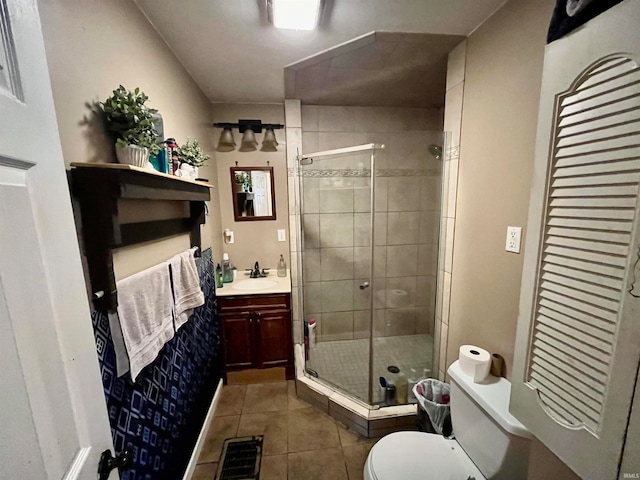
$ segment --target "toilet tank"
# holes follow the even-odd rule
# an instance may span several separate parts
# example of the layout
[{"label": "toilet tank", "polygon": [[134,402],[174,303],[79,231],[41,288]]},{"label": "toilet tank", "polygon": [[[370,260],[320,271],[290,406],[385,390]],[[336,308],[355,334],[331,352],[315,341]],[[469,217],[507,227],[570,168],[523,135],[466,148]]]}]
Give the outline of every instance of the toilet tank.
[{"label": "toilet tank", "polygon": [[528,460],[531,434],[508,410],[510,396],[511,384],[507,379],[490,376],[483,383],[474,383],[473,378],[462,372],[456,360],[448,369],[451,389],[451,418],[456,439],[471,459],[486,478],[497,479],[510,479],[514,480],[527,478]]}]

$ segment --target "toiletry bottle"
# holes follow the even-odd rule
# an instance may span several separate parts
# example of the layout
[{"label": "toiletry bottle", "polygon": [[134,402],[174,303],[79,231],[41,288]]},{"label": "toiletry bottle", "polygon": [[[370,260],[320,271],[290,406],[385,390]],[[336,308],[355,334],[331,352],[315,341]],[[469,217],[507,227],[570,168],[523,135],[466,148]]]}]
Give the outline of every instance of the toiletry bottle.
[{"label": "toiletry bottle", "polygon": [[414,387],[419,380],[418,375],[416,369],[410,368],[410,374],[408,380],[408,403],[413,404],[417,403],[417,400],[413,391]]},{"label": "toiletry bottle", "polygon": [[408,384],[407,379],[403,372],[400,370],[396,379],[396,389],[397,401],[399,405],[403,405],[408,403]]},{"label": "toiletry bottle", "polygon": [[380,376],[382,377],[379,377],[379,403],[382,403],[381,404],[385,402],[386,392],[386,387],[387,385],[385,377]]},{"label": "toiletry bottle", "polygon": [[395,385],[391,383],[387,383],[387,385],[385,391],[385,403],[389,406],[393,406],[397,405],[397,392],[396,387]]},{"label": "toiletry bottle", "polygon": [[315,320],[313,319],[312,318],[309,322],[309,348],[314,348],[316,345],[316,327],[317,325]]},{"label": "toiletry bottle", "polygon": [[286,274],[287,266],[282,254],[281,253],[277,268],[277,276],[280,277],[286,277]]},{"label": "toiletry bottle", "polygon": [[222,269],[219,263],[218,262],[215,273],[216,288],[223,288],[223,276]]},{"label": "toiletry bottle", "polygon": [[387,367],[386,383],[385,400],[386,404],[389,406],[398,404],[397,389],[396,384],[399,372],[400,372],[399,367],[391,365]]},{"label": "toiletry bottle", "polygon": [[229,283],[233,282],[233,272],[230,260],[229,261],[229,256],[226,252],[223,255],[222,274],[223,272],[223,283]]}]

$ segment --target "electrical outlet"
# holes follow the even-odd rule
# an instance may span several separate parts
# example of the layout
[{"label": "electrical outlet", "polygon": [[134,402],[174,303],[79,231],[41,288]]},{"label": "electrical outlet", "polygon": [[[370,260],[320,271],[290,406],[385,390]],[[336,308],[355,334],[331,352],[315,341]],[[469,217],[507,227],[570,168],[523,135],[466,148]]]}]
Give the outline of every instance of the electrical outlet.
[{"label": "electrical outlet", "polygon": [[281,242],[285,242],[286,240],[286,236],[285,229],[278,229],[277,234],[278,232],[278,241]]},{"label": "electrical outlet", "polygon": [[522,231],[522,227],[507,226],[507,233],[505,250],[509,252],[520,253],[521,237]]}]

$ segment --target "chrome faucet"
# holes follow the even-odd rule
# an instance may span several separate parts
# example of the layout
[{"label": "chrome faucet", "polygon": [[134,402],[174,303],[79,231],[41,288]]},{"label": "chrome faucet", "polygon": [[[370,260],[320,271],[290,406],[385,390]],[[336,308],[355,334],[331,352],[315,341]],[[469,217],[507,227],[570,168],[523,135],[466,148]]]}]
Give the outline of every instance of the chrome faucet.
[{"label": "chrome faucet", "polygon": [[250,278],[260,278],[261,274],[258,261],[256,261],[254,265],[254,267],[250,274]]},{"label": "chrome faucet", "polygon": [[257,260],[254,265],[254,267],[250,272],[250,278],[260,278],[267,277],[268,275],[268,268],[263,268],[262,271],[260,270],[259,263]]}]

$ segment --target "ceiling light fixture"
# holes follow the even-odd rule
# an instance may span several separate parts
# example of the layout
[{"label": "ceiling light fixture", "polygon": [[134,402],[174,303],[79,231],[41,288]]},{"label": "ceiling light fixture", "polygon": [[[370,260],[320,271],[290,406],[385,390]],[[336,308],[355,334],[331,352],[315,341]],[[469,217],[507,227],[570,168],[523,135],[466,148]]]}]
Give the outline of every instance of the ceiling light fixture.
[{"label": "ceiling light fixture", "polygon": [[259,120],[239,120],[238,123],[214,123],[214,127],[223,128],[216,150],[219,152],[229,152],[234,150],[236,146],[233,136],[232,129],[237,128],[243,135],[239,151],[244,152],[248,152],[257,150],[258,142],[255,136],[265,130],[261,151],[266,152],[276,152],[278,144],[274,130],[284,128],[283,124],[264,124]]},{"label": "ceiling light fixture", "polygon": [[267,0],[267,8],[270,22],[277,28],[283,29],[304,30],[313,30],[318,26],[323,4],[323,0]]}]

